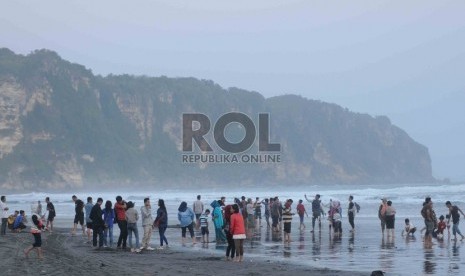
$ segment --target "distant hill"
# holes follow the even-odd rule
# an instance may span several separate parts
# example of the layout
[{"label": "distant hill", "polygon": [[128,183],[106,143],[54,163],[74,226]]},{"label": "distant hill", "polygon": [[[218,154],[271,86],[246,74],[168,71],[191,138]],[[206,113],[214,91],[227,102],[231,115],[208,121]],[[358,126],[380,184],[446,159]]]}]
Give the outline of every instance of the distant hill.
[{"label": "distant hill", "polygon": [[[0,52],[0,187],[7,189],[72,189],[117,186],[210,187],[225,187],[233,183],[238,187],[259,187],[267,185],[297,184],[304,185],[331,183],[433,182],[430,156],[427,148],[411,139],[404,131],[391,124],[387,117],[375,117],[351,112],[339,106],[292,95],[286,95],[266,99],[258,93],[235,88],[224,89],[210,80],[122,75],[96,76],[83,66],[63,60],[55,52],[40,49],[24,57],[4,48]],[[243,112],[257,123],[258,113],[270,113],[270,141],[281,144],[281,163],[241,164],[182,164],[182,113],[201,112],[215,119],[230,111]],[[236,126],[236,132],[232,131],[231,137],[240,137],[241,129]],[[249,153],[258,153],[256,141]]]}]

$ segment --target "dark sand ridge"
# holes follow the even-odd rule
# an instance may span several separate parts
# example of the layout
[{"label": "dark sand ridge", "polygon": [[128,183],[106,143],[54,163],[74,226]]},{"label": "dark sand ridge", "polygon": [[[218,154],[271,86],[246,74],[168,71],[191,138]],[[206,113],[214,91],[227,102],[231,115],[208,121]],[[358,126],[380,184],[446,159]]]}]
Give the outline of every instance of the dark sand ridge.
[{"label": "dark sand ridge", "polygon": [[273,261],[263,258],[245,257],[245,262],[237,263],[226,261],[222,257],[200,252],[193,252],[188,250],[170,248],[166,250],[144,251],[138,254],[112,249],[95,250],[91,248],[89,244],[84,244],[82,236],[70,237],[69,230],[59,229],[52,234],[42,233],[43,241],[44,260],[39,260],[35,251],[31,251],[29,258],[25,258],[23,250],[33,242],[33,236],[26,231],[22,233],[9,233],[5,236],[0,236],[0,259],[1,275],[219,275],[284,275],[367,275],[367,273],[355,273],[351,271],[337,271],[325,269],[318,269],[303,265],[290,264],[285,261]]}]

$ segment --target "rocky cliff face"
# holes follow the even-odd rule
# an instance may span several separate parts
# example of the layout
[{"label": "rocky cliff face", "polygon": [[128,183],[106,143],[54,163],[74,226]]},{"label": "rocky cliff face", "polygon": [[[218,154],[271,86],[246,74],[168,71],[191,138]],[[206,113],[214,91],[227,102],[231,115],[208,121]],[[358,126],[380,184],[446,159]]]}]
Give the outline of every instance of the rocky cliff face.
[{"label": "rocky cliff face", "polygon": [[[419,182],[432,181],[431,164],[427,148],[415,142],[403,131],[390,123],[388,118],[350,112],[338,106],[290,95],[265,99],[260,94],[235,88],[226,90],[210,81],[185,78],[114,76],[95,76],[82,66],[62,60],[56,53],[45,50],[37,51],[27,56],[17,55],[7,49],[0,49],[0,186],[9,189],[51,189],[84,188],[93,185],[146,185],[219,186],[230,183],[255,186],[282,183],[295,184],[385,182]],[[238,164],[224,165],[204,163],[183,164],[181,159],[182,151],[182,114],[197,112],[206,114],[213,120],[230,111],[244,112],[256,121],[258,113],[270,113],[270,140],[281,144],[281,163]],[[258,145],[256,140],[250,151],[255,153]],[[214,145],[211,135],[206,140]]]}]

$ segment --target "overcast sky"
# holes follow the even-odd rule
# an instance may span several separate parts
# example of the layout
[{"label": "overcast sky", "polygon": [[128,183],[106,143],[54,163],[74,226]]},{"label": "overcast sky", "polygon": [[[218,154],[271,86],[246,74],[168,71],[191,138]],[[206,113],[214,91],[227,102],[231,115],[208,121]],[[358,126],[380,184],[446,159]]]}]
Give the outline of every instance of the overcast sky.
[{"label": "overcast sky", "polygon": [[247,0],[223,1],[218,0],[106,1],[17,1],[4,1],[0,13],[0,47],[7,47],[18,53],[26,54],[36,49],[48,48],[55,51],[65,59],[85,65],[97,74],[122,73],[156,76],[185,77],[189,76],[213,80],[225,88],[233,86],[257,91],[267,97],[291,93],[338,104],[353,111],[378,115],[387,115],[394,123],[408,132],[414,139],[428,147],[433,161],[433,173],[437,178],[465,179],[465,6],[465,1],[429,0],[415,1],[374,1]]}]

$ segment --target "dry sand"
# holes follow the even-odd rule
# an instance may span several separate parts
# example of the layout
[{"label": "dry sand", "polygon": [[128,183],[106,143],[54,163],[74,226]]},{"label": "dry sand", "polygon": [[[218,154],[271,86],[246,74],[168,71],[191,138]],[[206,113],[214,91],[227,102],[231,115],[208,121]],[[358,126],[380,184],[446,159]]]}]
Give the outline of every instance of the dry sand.
[{"label": "dry sand", "polygon": [[303,265],[290,264],[283,261],[273,261],[262,258],[247,257],[247,252],[245,252],[245,261],[241,263],[226,261],[220,256],[199,252],[194,252],[177,248],[170,248],[165,250],[143,251],[139,254],[113,249],[93,249],[89,244],[85,244],[81,236],[71,237],[68,230],[58,229],[52,234],[42,233],[44,259],[38,259],[35,251],[31,251],[27,259],[22,251],[34,242],[32,235],[26,231],[22,233],[12,233],[8,232],[6,236],[0,236],[0,245],[1,275],[220,275],[290,275],[294,276],[301,275],[368,275],[364,273],[359,273],[318,269]]}]

